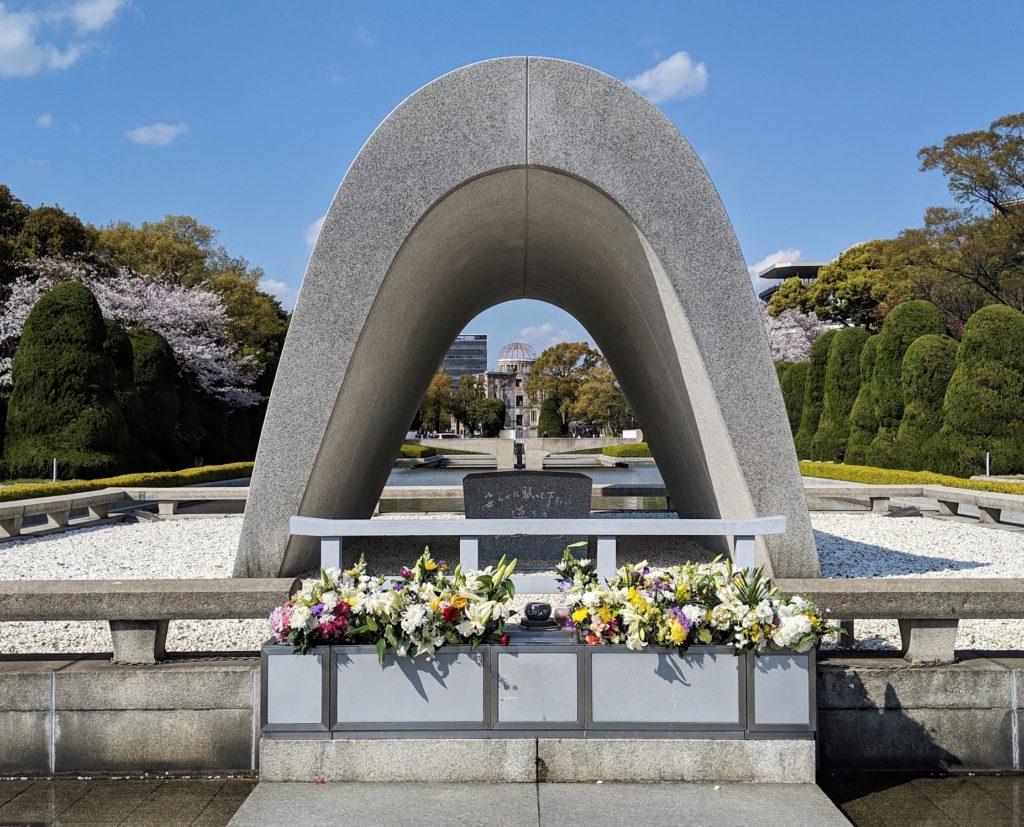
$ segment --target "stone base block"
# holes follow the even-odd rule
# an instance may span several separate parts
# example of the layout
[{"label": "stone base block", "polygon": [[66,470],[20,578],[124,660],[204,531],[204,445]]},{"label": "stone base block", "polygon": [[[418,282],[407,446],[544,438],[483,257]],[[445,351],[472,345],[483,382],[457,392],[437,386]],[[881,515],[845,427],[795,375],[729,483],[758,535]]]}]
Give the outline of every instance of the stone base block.
[{"label": "stone base block", "polygon": [[901,652],[907,661],[918,663],[952,663],[955,659],[954,649],[959,621],[955,619],[930,620],[926,619],[898,620],[901,642]]},{"label": "stone base block", "polygon": [[595,739],[516,738],[442,739],[415,738],[330,740],[264,739],[260,747],[260,781],[407,782],[589,782],[602,781],[647,782],[687,781],[706,782],[813,783],[815,775],[815,746],[813,740]]},{"label": "stone base block", "polygon": [[582,782],[611,781],[634,782],[681,782],[813,783],[815,776],[815,745],[813,740],[606,739],[539,739],[538,744],[538,780],[552,782]]},{"label": "stone base block", "polygon": [[260,781],[298,781],[425,782],[532,782],[536,779],[536,741],[531,739],[421,739],[290,740],[264,738],[260,747]]}]

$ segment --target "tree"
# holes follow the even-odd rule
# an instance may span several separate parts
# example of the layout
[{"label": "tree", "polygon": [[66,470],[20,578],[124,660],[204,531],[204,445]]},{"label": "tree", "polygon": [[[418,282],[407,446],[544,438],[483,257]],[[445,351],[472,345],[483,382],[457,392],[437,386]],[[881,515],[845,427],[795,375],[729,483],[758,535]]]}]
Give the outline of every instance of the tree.
[{"label": "tree", "polygon": [[1005,304],[1018,310],[1024,310],[1024,210],[1021,206],[1024,195],[1024,113],[1004,116],[992,122],[988,129],[948,136],[942,144],[922,148],[918,153],[922,171],[940,170],[946,179],[948,189],[961,208],[933,207],[926,212],[923,235],[927,243],[919,246],[916,260],[926,276],[960,284],[977,302]]},{"label": "tree", "polygon": [[876,410],[875,387],[872,378],[876,358],[879,334],[869,336],[862,349],[860,363],[861,384],[850,414],[850,430],[844,462],[848,464],[866,464],[868,449],[878,430],[878,418]]},{"label": "tree", "polygon": [[451,414],[451,394],[452,376],[440,370],[431,380],[420,407],[421,417],[423,426],[427,431],[442,432],[448,430]]},{"label": "tree", "polygon": [[216,231],[191,217],[166,215],[160,222],[145,222],[138,228],[124,221],[111,224],[98,231],[97,250],[114,264],[179,285],[195,286],[203,283],[210,275],[209,260],[217,253],[214,244]]},{"label": "tree", "polygon": [[924,300],[914,300],[898,305],[886,318],[879,336],[871,380],[874,387],[876,415],[879,427],[869,449],[867,459],[874,466],[892,468],[899,466],[899,459],[895,450],[896,435],[903,415],[904,399],[902,384],[902,366],[904,355],[914,340],[924,335],[933,334],[941,335],[945,332],[944,315],[936,306]]},{"label": "tree", "polygon": [[991,305],[980,310],[968,320],[943,403],[943,424],[937,443],[947,462],[946,472],[966,476],[983,472],[985,452],[991,452],[992,471],[997,474],[1024,472],[1024,346],[1024,314],[1005,306]]},{"label": "tree", "polygon": [[472,433],[479,426],[476,417],[477,409],[476,402],[485,395],[485,388],[476,376],[465,375],[460,378],[458,386],[451,390],[449,405],[451,415],[461,427],[467,428]]},{"label": "tree", "polygon": [[526,383],[527,394],[535,400],[555,399],[563,423],[567,422],[577,401],[580,387],[591,378],[595,367],[607,367],[603,356],[584,342],[557,344],[544,350],[533,365],[531,375]]},{"label": "tree", "polygon": [[805,361],[794,364],[786,370],[781,381],[781,388],[791,430],[794,438],[799,429],[803,408],[804,392],[810,367],[810,361]]},{"label": "tree", "polygon": [[817,338],[811,349],[809,370],[807,375],[803,397],[803,406],[799,427],[795,437],[797,454],[802,459],[810,458],[811,444],[814,436],[817,431],[823,404],[825,377],[830,348],[837,331],[828,331]]},{"label": "tree", "polygon": [[19,254],[23,257],[32,260],[48,257],[73,257],[91,253],[95,243],[95,233],[91,227],[84,225],[77,216],[66,212],[58,206],[41,206],[32,210],[25,219],[17,238],[16,244]]},{"label": "tree", "polygon": [[875,240],[853,246],[844,252],[834,261],[822,267],[814,280],[805,283],[795,278],[785,281],[772,296],[769,308],[771,315],[778,316],[792,310],[813,314],[823,322],[877,329],[883,317],[893,305],[909,296],[910,273],[908,266],[906,243],[900,240]]},{"label": "tree", "polygon": [[132,421],[137,465],[142,470],[180,468],[188,462],[188,447],[181,433],[181,400],[179,391],[181,380],[172,349],[166,341],[154,331],[139,326],[129,333],[135,381],[129,404],[136,419]]},{"label": "tree", "polygon": [[52,459],[56,457],[62,477],[96,477],[118,470],[128,445],[128,432],[115,393],[114,367],[104,348],[107,332],[98,304],[87,288],[78,282],[65,282],[56,286],[37,303],[29,314],[13,365],[15,387],[10,398],[4,459],[6,470],[12,476],[37,477],[49,474]]},{"label": "tree", "polygon": [[817,430],[812,440],[810,454],[812,459],[825,461],[842,462],[846,452],[850,426],[850,414],[861,385],[860,360],[863,348],[870,335],[864,328],[854,327],[837,331],[830,347],[825,375],[822,411]]},{"label": "tree", "polygon": [[824,332],[825,328],[814,314],[803,313],[796,309],[788,309],[775,316],[770,314],[768,304],[760,300],[758,304],[773,360],[794,363],[802,362],[809,358],[811,347],[816,338]]},{"label": "tree", "polygon": [[155,330],[169,342],[181,367],[192,376],[199,390],[234,407],[245,407],[256,404],[263,398],[252,387],[258,376],[252,357],[236,354],[226,342],[228,321],[224,308],[217,296],[203,289],[162,283],[121,268],[112,276],[91,265],[77,260],[45,258],[23,267],[25,273],[12,284],[9,301],[0,313],[0,388],[10,384],[9,362],[3,358],[19,337],[26,317],[41,295],[58,283],[73,280],[83,283],[93,292],[104,314],[127,328],[142,326]]},{"label": "tree", "polygon": [[957,342],[948,336],[929,334],[918,338],[910,345],[903,359],[902,372],[902,383],[904,398],[904,410],[897,434],[895,447],[900,469],[941,471],[947,464],[936,438],[943,424],[943,403],[954,368],[957,352]]},{"label": "tree", "polygon": [[505,424],[505,405],[502,400],[495,398],[478,397],[473,403],[473,421],[477,423],[481,432],[481,436],[491,438],[498,437]]},{"label": "tree", "polygon": [[0,184],[0,298],[3,298],[3,288],[18,275],[14,264],[21,258],[17,248],[17,239],[31,210],[11,192],[6,185]]},{"label": "tree", "polygon": [[558,409],[558,404],[554,398],[547,398],[541,405],[538,426],[538,436],[544,438],[562,437],[565,433],[564,424]]},{"label": "tree", "polygon": [[626,398],[614,375],[610,369],[597,367],[593,372],[591,378],[581,385],[572,413],[574,419],[602,426],[604,433],[611,436],[621,432],[624,428],[635,427],[635,418]]}]

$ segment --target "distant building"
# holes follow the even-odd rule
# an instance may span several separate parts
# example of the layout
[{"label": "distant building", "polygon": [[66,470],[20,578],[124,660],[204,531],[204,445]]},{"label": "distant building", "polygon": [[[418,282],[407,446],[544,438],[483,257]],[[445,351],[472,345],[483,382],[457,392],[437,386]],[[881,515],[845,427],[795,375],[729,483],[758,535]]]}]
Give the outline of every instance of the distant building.
[{"label": "distant building", "polygon": [[443,360],[441,370],[453,377],[458,377],[469,374],[478,375],[487,372],[487,334],[464,334],[456,337]]},{"label": "distant building", "polygon": [[536,437],[539,418],[539,402],[530,399],[525,387],[537,358],[536,352],[527,344],[518,342],[504,346],[500,352],[496,371],[488,371],[479,377],[485,381],[487,397],[501,399],[505,404],[505,425],[502,436],[515,437],[518,430],[522,436]]},{"label": "distant building", "polygon": [[813,281],[817,277],[819,269],[827,263],[823,262],[789,262],[773,264],[759,273],[759,279],[775,282],[770,286],[759,292],[759,298],[767,302],[785,280],[795,277],[806,283]]}]

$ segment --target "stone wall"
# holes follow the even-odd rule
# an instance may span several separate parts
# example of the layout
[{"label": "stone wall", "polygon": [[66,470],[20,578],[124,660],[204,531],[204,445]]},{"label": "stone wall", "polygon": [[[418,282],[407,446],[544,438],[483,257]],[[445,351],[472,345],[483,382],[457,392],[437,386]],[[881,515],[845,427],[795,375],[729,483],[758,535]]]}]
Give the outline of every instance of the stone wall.
[{"label": "stone wall", "polygon": [[207,772],[248,772],[256,769],[256,740],[259,728],[259,660],[256,656],[178,659],[154,666],[115,666],[106,657],[72,656],[67,659],[7,658],[0,660],[0,775],[13,774]]},{"label": "stone wall", "polygon": [[1004,771],[1021,769],[1022,736],[1020,726],[1024,656],[988,656],[962,652],[959,664],[911,667],[899,657],[832,657],[818,661],[819,761],[822,769],[880,771]]}]

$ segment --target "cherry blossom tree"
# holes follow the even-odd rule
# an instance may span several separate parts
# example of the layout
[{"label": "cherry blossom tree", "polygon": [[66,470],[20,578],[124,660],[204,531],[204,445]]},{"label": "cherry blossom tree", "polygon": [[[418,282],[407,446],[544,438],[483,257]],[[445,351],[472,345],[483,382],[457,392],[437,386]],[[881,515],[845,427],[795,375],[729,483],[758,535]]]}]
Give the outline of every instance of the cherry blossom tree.
[{"label": "cherry blossom tree", "polygon": [[12,356],[26,319],[37,300],[60,281],[76,280],[88,287],[95,296],[104,316],[117,321],[127,328],[146,327],[160,334],[170,345],[180,368],[191,376],[200,390],[235,407],[248,407],[261,401],[262,396],[251,388],[257,373],[251,357],[235,354],[226,342],[228,318],[219,296],[203,289],[160,281],[121,267],[108,274],[88,263],[68,258],[44,258],[21,266],[21,273],[9,287],[0,316],[0,388],[10,388]]},{"label": "cherry blossom tree", "polygon": [[767,336],[773,361],[799,362],[809,359],[812,344],[826,329],[813,312],[805,314],[793,309],[787,309],[772,318],[768,311],[769,305],[764,301],[758,300],[759,310]]}]

